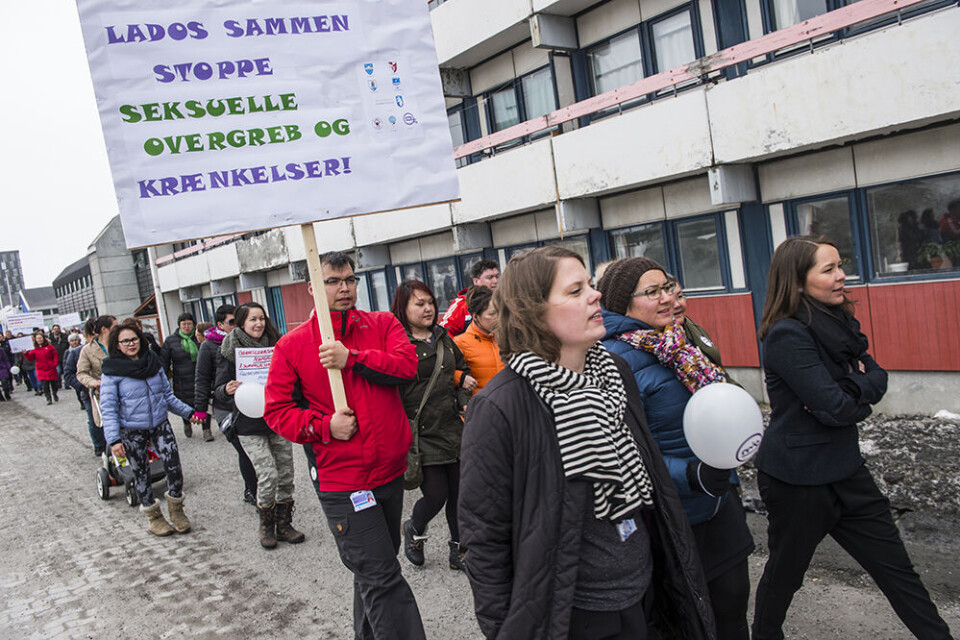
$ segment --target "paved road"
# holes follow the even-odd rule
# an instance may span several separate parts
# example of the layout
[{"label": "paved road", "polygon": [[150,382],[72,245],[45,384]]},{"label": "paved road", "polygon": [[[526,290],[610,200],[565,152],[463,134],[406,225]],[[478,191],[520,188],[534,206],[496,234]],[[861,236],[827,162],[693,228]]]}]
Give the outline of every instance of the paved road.
[{"label": "paved road", "polygon": [[[70,391],[54,407],[20,389],[12,402],[0,402],[0,480],[8,490],[0,501],[0,638],[351,638],[352,582],[340,562],[298,451],[295,523],[308,537],[304,544],[263,551],[256,540],[256,510],[240,501],[241,485],[232,448],[220,437],[212,444],[179,436],[185,479],[186,510],[194,524],[193,533],[158,539],[147,534],[143,515],[127,505],[120,490],[104,503],[96,494],[95,473],[98,463],[89,444],[83,415]],[[909,638],[876,589],[853,563],[832,560],[828,548],[811,570],[791,612],[787,633],[789,638]],[[418,570],[404,561],[404,571],[415,592],[431,639],[479,638],[466,577],[445,567],[446,537],[438,520],[435,535],[427,542],[427,566]],[[954,631],[960,630],[959,580],[956,550],[915,547],[910,550]],[[762,550],[750,560],[754,585],[764,562]],[[762,521],[751,514],[751,524],[762,541]],[[413,495],[408,493],[408,514]]]}]

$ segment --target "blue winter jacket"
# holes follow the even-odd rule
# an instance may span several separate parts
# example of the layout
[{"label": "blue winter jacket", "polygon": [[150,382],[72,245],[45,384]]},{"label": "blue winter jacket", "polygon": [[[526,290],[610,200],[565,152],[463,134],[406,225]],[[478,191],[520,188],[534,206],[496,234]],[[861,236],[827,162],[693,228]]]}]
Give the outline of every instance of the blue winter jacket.
[{"label": "blue winter jacket", "polygon": [[145,380],[128,377],[112,376],[104,374],[101,379],[100,399],[104,433],[107,444],[112,445],[120,441],[119,431],[121,427],[128,429],[148,429],[159,425],[168,420],[168,411],[188,419],[194,414],[194,409],[175,397],[164,373],[161,369],[153,376]]},{"label": "blue winter jacket", "polygon": [[[717,513],[727,498],[727,493],[718,499],[691,489],[687,480],[686,469],[689,462],[697,459],[686,441],[683,430],[683,414],[691,394],[673,372],[661,365],[654,354],[637,349],[617,339],[620,334],[630,331],[652,329],[638,320],[604,310],[603,316],[606,333],[602,343],[609,351],[625,359],[633,372],[640,392],[649,427],[664,459],[679,493],[683,506],[692,526],[709,520]],[[736,473],[731,470],[731,483],[738,484]]]}]

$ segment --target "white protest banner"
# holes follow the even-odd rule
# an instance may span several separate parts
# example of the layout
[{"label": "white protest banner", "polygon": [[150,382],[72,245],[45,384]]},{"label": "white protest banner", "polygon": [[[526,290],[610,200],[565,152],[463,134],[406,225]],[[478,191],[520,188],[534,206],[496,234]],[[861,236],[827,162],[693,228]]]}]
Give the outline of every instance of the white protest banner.
[{"label": "white protest banner", "polygon": [[237,348],[235,352],[236,380],[243,383],[252,382],[265,386],[273,351],[273,347],[267,348]]},{"label": "white protest banner", "polygon": [[63,328],[68,328],[80,326],[82,323],[79,312],[73,312],[75,313],[64,314],[59,316],[59,325]]},{"label": "white protest banner", "polygon": [[30,312],[26,313],[7,315],[7,327],[13,334],[22,333],[31,333],[34,328],[45,328],[44,321],[42,312]]},{"label": "white protest banner", "polygon": [[127,244],[131,248],[455,200],[460,193],[426,1],[373,0],[311,0],[287,2],[255,0],[77,0],[81,22]]},{"label": "white protest banner", "polygon": [[18,353],[30,350],[34,348],[31,335],[18,338],[14,338],[7,341],[10,347],[11,353]]}]

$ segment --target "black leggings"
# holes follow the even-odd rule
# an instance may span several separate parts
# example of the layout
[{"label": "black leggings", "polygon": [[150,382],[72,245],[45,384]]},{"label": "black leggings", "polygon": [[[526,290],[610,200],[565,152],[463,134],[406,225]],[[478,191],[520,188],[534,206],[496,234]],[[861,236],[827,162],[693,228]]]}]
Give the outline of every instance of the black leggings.
[{"label": "black leggings", "polygon": [[[713,611],[716,623],[718,640],[749,640],[750,636],[747,618],[747,610],[750,588],[748,563],[746,557],[742,562],[710,581],[708,587]],[[736,495],[729,499],[738,499]]]},{"label": "black leggings", "polygon": [[417,502],[414,507],[411,519],[416,530],[421,533],[425,532],[428,523],[446,504],[446,517],[452,542],[459,542],[459,532],[457,518],[457,509],[459,486],[459,462],[449,464],[439,465],[429,465],[423,467],[423,481],[420,488],[423,495]]},{"label": "black leggings", "polygon": [[48,401],[52,401],[52,396],[58,398],[58,394],[60,387],[59,382],[55,380],[51,381],[45,380],[41,382],[42,389],[45,396]]},{"label": "black leggings", "polygon": [[[225,437],[236,450],[238,457],[238,465],[246,490],[255,496],[257,492],[257,477],[255,469],[248,456],[244,450],[236,434],[231,437]],[[213,413],[219,425],[230,415],[228,411],[218,409]],[[205,425],[209,426],[209,420]]]}]

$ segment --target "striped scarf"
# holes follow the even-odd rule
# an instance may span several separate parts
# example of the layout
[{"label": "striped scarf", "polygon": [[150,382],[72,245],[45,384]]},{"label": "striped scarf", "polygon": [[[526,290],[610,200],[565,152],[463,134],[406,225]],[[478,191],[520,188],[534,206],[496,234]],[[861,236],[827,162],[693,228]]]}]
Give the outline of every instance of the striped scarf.
[{"label": "striped scarf", "polygon": [[609,353],[598,343],[588,351],[583,375],[548,361],[528,351],[510,357],[508,366],[529,382],[553,413],[565,477],[569,479],[581,478],[592,481],[595,518],[618,522],[638,509],[653,507],[653,488],[635,439],[623,420],[627,407],[627,396],[621,377]]},{"label": "striped scarf", "polygon": [[680,323],[674,322],[659,332],[652,330],[638,330],[626,332],[618,336],[619,340],[641,350],[654,354],[662,366],[672,371],[676,376],[692,394],[702,387],[715,382],[726,382],[728,378],[723,369],[709,360],[699,348],[687,342],[686,334]]}]

